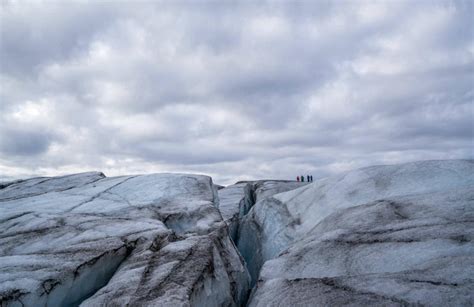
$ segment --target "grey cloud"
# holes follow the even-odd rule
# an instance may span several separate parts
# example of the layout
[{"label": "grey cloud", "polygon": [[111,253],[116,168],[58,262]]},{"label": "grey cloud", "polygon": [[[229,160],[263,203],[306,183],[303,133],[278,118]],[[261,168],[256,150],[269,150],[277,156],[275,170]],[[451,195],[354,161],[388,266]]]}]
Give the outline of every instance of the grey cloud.
[{"label": "grey cloud", "polygon": [[96,33],[112,22],[117,15],[111,11],[112,7],[108,7],[98,3],[93,7],[89,6],[84,3],[69,3],[67,8],[59,3],[47,2],[43,3],[27,2],[14,3],[4,2],[2,4],[0,35],[2,40],[0,47],[0,55],[2,59],[2,72],[18,76],[22,78],[27,78],[36,73],[40,66],[50,62],[62,61],[81,53]]},{"label": "grey cloud", "polygon": [[[364,165],[424,159],[473,157],[473,98],[474,70],[473,1],[398,2],[344,1],[333,3],[320,1],[289,3],[267,1],[258,3],[240,2],[124,2],[95,4],[82,2],[67,5],[48,3],[3,3],[1,15],[0,58],[1,140],[0,171],[26,173],[42,169],[52,174],[94,168],[113,174],[156,171],[186,171],[212,174],[217,181],[228,183],[236,179],[267,177],[289,178],[308,170],[318,177]],[[21,106],[42,104],[49,106],[49,114],[14,115]],[[17,129],[20,122],[31,128]]]},{"label": "grey cloud", "polygon": [[22,129],[14,130],[10,128],[3,128],[0,134],[0,150],[3,154],[10,155],[14,157],[19,156],[24,156],[27,158],[30,156],[35,156],[44,153],[48,148],[55,138],[51,133],[39,131]]}]

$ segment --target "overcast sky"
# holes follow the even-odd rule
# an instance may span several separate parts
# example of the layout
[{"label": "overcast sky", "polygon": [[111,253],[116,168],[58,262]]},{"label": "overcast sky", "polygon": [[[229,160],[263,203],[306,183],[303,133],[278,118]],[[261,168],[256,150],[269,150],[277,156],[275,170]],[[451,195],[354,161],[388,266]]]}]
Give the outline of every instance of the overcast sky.
[{"label": "overcast sky", "polygon": [[0,15],[0,177],[62,174],[99,169],[108,175],[160,172],[190,172],[212,175],[215,182],[226,184],[242,179],[267,178],[293,179],[300,174],[312,174],[316,178],[364,166],[419,160],[474,157],[474,12],[473,1],[349,1],[293,1],[283,2],[223,1],[115,2],[62,4],[58,1],[39,2],[2,0]]}]

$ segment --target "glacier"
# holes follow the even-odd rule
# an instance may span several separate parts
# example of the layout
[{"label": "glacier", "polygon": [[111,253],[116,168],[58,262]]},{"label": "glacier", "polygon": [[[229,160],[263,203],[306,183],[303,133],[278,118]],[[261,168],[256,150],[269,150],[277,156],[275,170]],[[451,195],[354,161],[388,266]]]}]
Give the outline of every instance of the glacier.
[{"label": "glacier", "polygon": [[389,166],[374,166],[323,179],[303,187],[285,193],[277,194],[256,203],[242,222],[241,231],[255,234],[247,243],[245,253],[256,264],[249,268],[252,277],[258,276],[248,306],[297,305],[406,305],[417,304],[442,306],[446,304],[468,306],[474,304],[474,247],[472,240],[474,233],[474,162],[470,160],[450,160],[446,161],[426,161]]},{"label": "glacier", "polygon": [[62,177],[38,178],[5,184],[0,191],[0,299],[2,306],[102,306],[107,304],[118,305],[205,306],[238,306],[246,299],[249,287],[249,276],[246,268],[228,233],[227,227],[218,209],[217,192],[210,177],[196,175],[166,174],[114,177],[108,178],[100,173],[86,173]]},{"label": "glacier", "polygon": [[0,186],[0,305],[5,306],[136,306],[251,306],[394,305],[473,306],[474,288],[474,160],[442,160],[367,167],[311,182],[275,180],[242,181],[225,187],[214,184],[209,176],[186,174],[161,174],[109,177],[97,172],[2,182]]}]

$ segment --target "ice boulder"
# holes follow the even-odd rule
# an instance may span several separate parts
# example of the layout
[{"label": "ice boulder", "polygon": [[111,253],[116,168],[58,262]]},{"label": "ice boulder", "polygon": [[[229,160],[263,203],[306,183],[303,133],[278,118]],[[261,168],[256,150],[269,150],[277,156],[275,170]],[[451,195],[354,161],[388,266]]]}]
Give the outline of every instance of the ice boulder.
[{"label": "ice boulder", "polygon": [[263,265],[250,301],[250,306],[297,305],[414,305],[418,304],[439,306],[452,305],[473,306],[474,299],[474,246],[472,242],[474,234],[474,162],[470,160],[451,160],[447,161],[427,161],[389,166],[375,166],[320,180],[304,187],[267,198],[256,204],[245,218],[240,230],[255,234],[248,242],[246,258]]},{"label": "ice boulder", "polygon": [[68,176],[48,178],[36,178],[4,184],[0,190],[0,301],[2,306],[55,306],[78,305],[86,306],[121,305],[199,306],[239,305],[246,299],[248,288],[248,273],[227,231],[227,227],[218,210],[217,192],[210,178],[205,176],[176,174],[160,174],[106,178],[102,173],[85,173]]}]

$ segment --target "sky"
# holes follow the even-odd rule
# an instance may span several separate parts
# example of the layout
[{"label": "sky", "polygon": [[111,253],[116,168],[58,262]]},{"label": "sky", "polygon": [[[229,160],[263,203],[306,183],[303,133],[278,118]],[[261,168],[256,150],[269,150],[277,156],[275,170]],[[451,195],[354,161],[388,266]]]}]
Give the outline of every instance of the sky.
[{"label": "sky", "polygon": [[76,1],[66,4],[60,1],[0,1],[0,178],[17,178],[38,175],[57,175],[96,170],[109,176],[161,172],[207,173],[216,183],[228,184],[245,179],[296,179],[297,175],[310,174],[318,178],[369,165],[402,163],[417,160],[474,158],[474,1],[183,1]]}]

